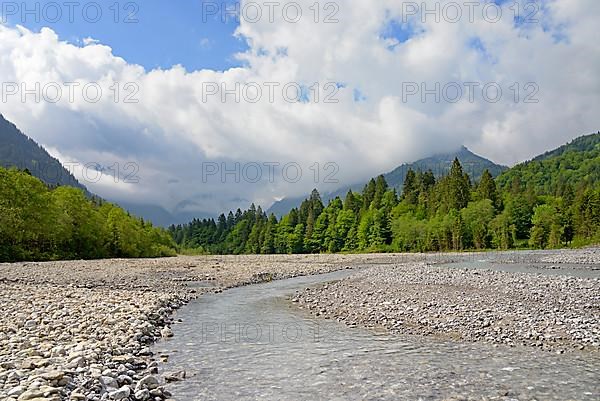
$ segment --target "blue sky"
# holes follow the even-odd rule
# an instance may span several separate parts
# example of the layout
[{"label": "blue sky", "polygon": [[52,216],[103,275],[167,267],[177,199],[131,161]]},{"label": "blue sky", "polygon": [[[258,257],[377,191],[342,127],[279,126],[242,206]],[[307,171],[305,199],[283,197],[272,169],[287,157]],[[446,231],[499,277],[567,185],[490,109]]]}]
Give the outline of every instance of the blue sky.
[{"label": "blue sky", "polygon": [[[234,20],[223,22],[221,16],[203,15],[203,0],[147,0],[132,2],[124,0],[118,2],[110,1],[98,1],[102,8],[102,16],[97,23],[88,22],[84,16],[83,6],[92,2],[80,2],[81,6],[73,8],[74,22],[70,21],[69,8],[58,2],[61,6],[62,17],[56,18],[56,9],[43,7],[52,2],[41,2],[39,12],[22,16],[24,9],[21,4],[25,4],[28,10],[35,10],[35,5],[38,1],[27,0],[23,2],[13,2],[19,7],[14,15],[5,15],[9,25],[20,24],[31,30],[38,31],[43,27],[49,27],[56,31],[62,40],[81,44],[82,39],[90,37],[112,48],[115,55],[125,58],[128,62],[143,65],[146,69],[165,68],[180,64],[190,71],[206,68],[220,70],[241,65],[240,61],[235,59],[234,54],[248,48],[245,41],[232,36],[239,23]],[[85,14],[88,20],[95,20],[96,10],[90,6]],[[124,22],[132,11],[137,22],[128,23]],[[113,4],[118,4],[119,14],[117,15]],[[36,13],[40,16],[36,22]]]}]

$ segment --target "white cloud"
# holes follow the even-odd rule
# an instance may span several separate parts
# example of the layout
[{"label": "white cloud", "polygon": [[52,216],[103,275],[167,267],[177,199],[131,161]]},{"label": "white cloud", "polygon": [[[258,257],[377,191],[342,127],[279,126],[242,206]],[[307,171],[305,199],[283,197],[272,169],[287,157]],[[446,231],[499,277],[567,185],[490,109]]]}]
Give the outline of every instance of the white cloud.
[{"label": "white cloud", "polygon": [[88,37],[83,39],[83,44],[86,46],[91,45],[100,44],[100,41],[96,39],[90,38],[92,37]]},{"label": "white cloud", "polygon": [[[492,160],[508,164],[524,160],[582,134],[598,130],[597,112],[600,105],[600,39],[596,26],[600,3],[590,0],[557,0],[546,2],[539,23],[516,27],[510,17],[492,25],[478,14],[474,24],[464,18],[459,24],[412,21],[416,35],[389,50],[389,40],[380,36],[382,28],[391,18],[401,18],[398,1],[363,2],[358,0],[341,3],[336,24],[315,23],[308,13],[296,25],[284,21],[252,23],[242,21],[237,34],[247,39],[251,49],[240,56],[248,65],[222,72],[209,70],[189,72],[182,67],[148,71],[113,55],[110,47],[86,39],[83,48],[62,41],[50,28],[36,33],[0,25],[0,74],[4,83],[16,82],[28,84],[58,82],[99,83],[104,94],[97,103],[86,102],[78,91],[73,104],[64,96],[59,103],[20,101],[19,96],[11,96],[0,111],[38,141],[82,162],[98,162],[104,165],[133,162],[139,165],[140,184],[129,187],[87,185],[101,195],[132,201],[155,202],[171,209],[184,200],[192,200],[198,209],[216,212],[256,201],[266,206],[282,196],[307,193],[314,186],[325,187],[323,165],[332,161],[340,167],[335,178],[342,183],[356,182],[431,153],[464,144]],[[203,84],[211,81],[231,89],[237,84],[269,82],[311,84],[343,83],[336,96],[338,104],[310,103],[290,104],[282,99],[280,89],[273,104],[264,95],[258,103],[236,102],[229,95],[225,104],[213,96],[203,103]],[[234,183],[234,176],[203,183],[202,168],[204,162],[233,163],[297,163],[303,168],[303,181],[287,183],[278,172],[276,182]],[[483,101],[481,91],[475,92],[475,103],[468,102],[466,93],[459,103],[435,102],[432,95],[423,103],[417,95],[404,102],[402,92],[409,81],[428,85],[470,82],[497,82],[503,90],[502,100],[494,104]],[[532,89],[523,86],[534,81],[539,88],[537,105],[521,102]],[[124,104],[122,97],[136,90],[137,103]],[[520,83],[520,102],[514,102],[513,83]],[[320,164],[319,186],[314,183],[313,165]],[[120,101],[115,104],[113,82],[119,82]],[[364,101],[354,102],[354,89],[364,95]],[[314,1],[300,1],[306,11]]]}]

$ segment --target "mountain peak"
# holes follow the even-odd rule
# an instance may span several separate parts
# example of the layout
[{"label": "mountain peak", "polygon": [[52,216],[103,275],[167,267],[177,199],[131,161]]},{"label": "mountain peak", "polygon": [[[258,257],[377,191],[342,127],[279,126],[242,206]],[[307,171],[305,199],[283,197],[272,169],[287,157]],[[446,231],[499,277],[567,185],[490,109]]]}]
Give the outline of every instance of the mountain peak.
[{"label": "mountain peak", "polygon": [[[417,161],[412,163],[405,163],[388,173],[383,175],[389,186],[401,192],[407,172],[411,170],[419,172],[424,172],[431,170],[437,179],[448,174],[453,162],[457,157],[463,167],[464,171],[470,175],[473,180],[478,181],[483,173],[487,169],[495,178],[509,168],[508,167],[497,164],[470,151],[464,144],[457,149],[448,153],[440,153]],[[306,197],[297,197],[293,198],[285,198],[273,204],[267,211],[268,214],[273,213],[280,217],[293,208],[299,206]],[[353,185],[343,187],[333,192],[321,194],[324,204],[337,197],[344,198],[349,190],[361,192],[363,190],[365,183],[358,183]]]}]

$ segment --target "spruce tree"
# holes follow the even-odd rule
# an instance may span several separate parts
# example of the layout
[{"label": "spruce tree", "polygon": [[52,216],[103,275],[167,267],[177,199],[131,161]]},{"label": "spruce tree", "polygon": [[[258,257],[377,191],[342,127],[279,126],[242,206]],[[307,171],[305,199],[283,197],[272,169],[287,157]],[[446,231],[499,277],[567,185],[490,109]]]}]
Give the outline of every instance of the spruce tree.
[{"label": "spruce tree", "polygon": [[406,175],[403,188],[402,197],[403,201],[411,205],[416,205],[419,193],[419,184],[417,181],[417,177],[415,173],[412,169],[409,169]]}]

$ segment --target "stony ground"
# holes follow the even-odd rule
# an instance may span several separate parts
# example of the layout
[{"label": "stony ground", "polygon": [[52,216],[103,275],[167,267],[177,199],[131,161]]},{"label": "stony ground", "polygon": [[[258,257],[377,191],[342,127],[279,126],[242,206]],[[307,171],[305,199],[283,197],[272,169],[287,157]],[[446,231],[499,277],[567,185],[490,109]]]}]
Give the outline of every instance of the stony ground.
[{"label": "stony ground", "polygon": [[[344,322],[351,326],[380,327],[394,333],[427,335],[466,341],[537,347],[555,352],[600,352],[600,278],[578,278],[561,275],[534,274],[440,267],[436,264],[445,258],[433,259],[428,262],[409,263],[369,267],[339,282],[300,292],[293,300],[315,315]],[[547,263],[553,263],[552,270],[559,270],[562,263],[579,263],[581,268],[593,270],[600,268],[600,249],[589,249],[580,251],[544,252],[521,254],[478,254],[474,259],[485,257],[495,260],[537,263],[544,263],[539,268],[541,273],[548,269]],[[445,255],[452,260],[471,259],[474,255]]]},{"label": "stony ground", "polygon": [[353,265],[386,261],[390,256],[316,256],[185,257],[145,260],[119,260],[0,264],[0,387],[0,399],[8,401],[21,400],[164,400],[171,396],[164,386],[165,380],[179,380],[183,374],[176,372],[158,372],[158,362],[147,346],[159,338],[171,336],[171,312],[191,299],[207,291],[218,292],[230,287],[294,276],[327,272]]},{"label": "stony ground", "polygon": [[[317,314],[342,320],[352,325],[382,326],[396,332],[451,336],[459,339],[540,346],[555,350],[598,350],[600,334],[598,324],[600,299],[598,279],[576,279],[561,277],[537,277],[504,273],[442,270],[437,264],[453,260],[476,260],[491,254],[447,254],[443,255],[336,255],[220,257],[216,256],[139,260],[119,260],[0,264],[0,399],[9,401],[104,400],[159,401],[172,398],[164,383],[183,379],[184,372],[159,372],[161,365],[148,346],[158,339],[171,336],[172,311],[206,292],[219,292],[232,287],[302,275],[323,273],[350,267],[362,267],[350,279],[299,295],[297,301]],[[585,253],[573,252],[527,254],[526,260],[543,263],[599,263],[600,254],[597,249]],[[510,253],[493,257],[523,261],[522,254]]]}]

